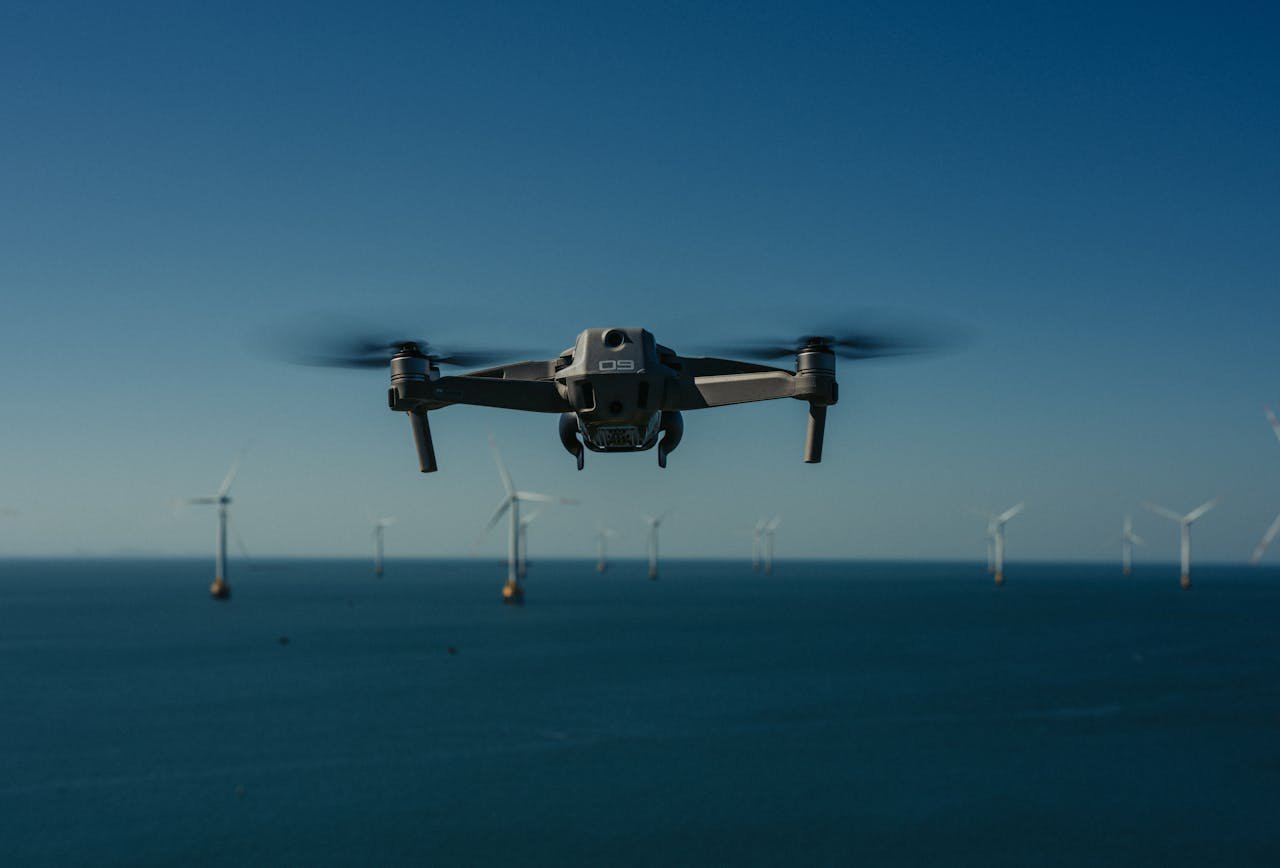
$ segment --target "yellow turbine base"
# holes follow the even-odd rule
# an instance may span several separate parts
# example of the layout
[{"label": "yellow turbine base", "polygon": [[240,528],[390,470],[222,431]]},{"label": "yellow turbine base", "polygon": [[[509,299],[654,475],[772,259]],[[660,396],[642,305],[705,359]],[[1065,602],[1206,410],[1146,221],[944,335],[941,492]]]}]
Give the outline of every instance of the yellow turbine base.
[{"label": "yellow turbine base", "polygon": [[1190,578],[1188,574],[1183,574],[1180,578],[1180,585],[1183,590],[1189,589],[1191,586],[1191,582]]},{"label": "yellow turbine base", "polygon": [[517,582],[507,582],[502,589],[502,596],[504,604],[513,605],[522,605],[524,601],[524,593],[522,588]]},{"label": "yellow turbine base", "polygon": [[216,577],[209,589],[212,598],[219,600],[226,600],[230,598],[230,588],[228,583],[222,577]]},{"label": "yellow turbine base", "polygon": [[996,573],[994,580],[997,587],[1003,586],[1004,582],[1004,577],[1002,573]]}]

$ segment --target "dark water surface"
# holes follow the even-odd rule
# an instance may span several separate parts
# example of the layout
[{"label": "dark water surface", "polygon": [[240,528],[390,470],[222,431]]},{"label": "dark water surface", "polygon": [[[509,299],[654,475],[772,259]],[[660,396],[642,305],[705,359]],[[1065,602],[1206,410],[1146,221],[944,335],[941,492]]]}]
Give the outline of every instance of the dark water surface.
[{"label": "dark water surface", "polygon": [[1280,865],[1280,571],[1204,566],[1189,593],[1178,590],[1175,567],[1153,567],[1126,581],[1110,565],[1015,565],[998,592],[979,564],[783,563],[773,577],[756,576],[740,563],[672,562],[655,583],[632,561],[598,577],[590,563],[538,563],[531,571],[525,608],[507,609],[498,602],[503,568],[487,562],[391,562],[379,581],[362,561],[280,562],[232,576],[233,600],[222,605],[207,598],[207,561],[78,561],[0,561],[0,862],[7,865],[352,865]]}]

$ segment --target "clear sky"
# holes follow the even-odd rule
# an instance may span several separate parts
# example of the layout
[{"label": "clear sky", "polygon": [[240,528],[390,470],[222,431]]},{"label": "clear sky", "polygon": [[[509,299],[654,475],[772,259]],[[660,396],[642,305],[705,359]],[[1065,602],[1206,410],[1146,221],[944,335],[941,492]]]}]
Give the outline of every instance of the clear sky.
[{"label": "clear sky", "polygon": [[[1280,449],[1261,412],[1280,396],[1280,14],[1273,3],[284,3],[74,3],[8,0],[0,10],[0,507],[0,554],[208,553],[215,516],[172,501],[213,493],[242,444],[253,442],[233,492],[235,520],[254,554],[364,554],[370,542],[364,507],[400,518],[387,533],[388,555],[466,555],[502,493],[486,441],[494,433],[521,488],[579,498],[581,506],[548,509],[531,529],[531,553],[591,556],[597,520],[618,529],[617,554],[643,553],[642,513],[675,509],[662,531],[664,552],[685,556],[748,554],[743,528],[779,512],[778,557],[984,557],[982,511],[1031,504],[1008,528],[1009,558],[1116,558],[1122,516],[1133,510],[1147,560],[1176,558],[1176,526],[1140,508],[1149,499],[1182,511],[1220,495],[1224,499],[1194,530],[1197,557],[1243,561],[1280,507]],[[872,309],[959,326],[975,335],[963,352],[840,367],[841,403],[831,411],[824,464],[801,464],[806,408],[793,400],[686,414],[686,438],[663,472],[654,454],[589,457],[581,475],[557,441],[555,417],[456,406],[432,416],[441,472],[418,474],[406,419],[386,410],[383,374],[287,367],[245,351],[245,335],[313,311],[335,311],[443,343],[496,344],[551,357],[588,325],[646,325],[664,345],[695,355],[734,335],[789,336]],[[496,557],[504,544],[496,532],[478,550]]]}]

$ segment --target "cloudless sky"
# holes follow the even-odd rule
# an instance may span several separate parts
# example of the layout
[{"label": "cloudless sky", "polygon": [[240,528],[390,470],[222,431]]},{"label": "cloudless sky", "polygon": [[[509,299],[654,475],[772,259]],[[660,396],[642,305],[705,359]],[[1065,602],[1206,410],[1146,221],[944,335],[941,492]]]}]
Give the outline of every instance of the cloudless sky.
[{"label": "cloudless sky", "polygon": [[[208,553],[214,536],[211,510],[173,508],[175,499],[212,494],[243,444],[252,442],[233,491],[235,523],[254,554],[363,555],[370,545],[365,508],[400,519],[387,533],[388,555],[467,555],[503,492],[486,441],[494,433],[519,487],[582,500],[544,511],[530,531],[533,555],[591,556],[598,520],[619,530],[618,555],[643,553],[642,513],[672,509],[662,549],[676,556],[748,555],[749,537],[734,532],[779,512],[778,557],[984,557],[982,512],[1030,503],[1009,528],[1009,558],[1116,558],[1122,516],[1132,511],[1149,560],[1176,557],[1176,525],[1140,508],[1149,499],[1183,512],[1220,495],[1223,500],[1194,530],[1197,557],[1243,561],[1280,507],[1280,449],[1261,412],[1280,397],[1280,15],[1273,4],[777,3],[9,3],[0,6],[0,500],[0,554]],[[680,353],[711,353],[727,338],[792,336],[826,325],[930,322],[972,336],[962,350],[915,359],[842,364],[822,465],[802,465],[805,405],[783,401],[686,414],[686,438],[662,472],[653,453],[588,457],[582,474],[557,442],[555,417],[456,406],[432,415],[441,472],[418,474],[407,421],[386,409],[383,373],[288,367],[247,350],[246,339],[320,310],[447,345],[512,347],[521,358],[554,356],[586,326],[642,325]],[[505,540],[494,532],[478,550],[496,558]]]}]

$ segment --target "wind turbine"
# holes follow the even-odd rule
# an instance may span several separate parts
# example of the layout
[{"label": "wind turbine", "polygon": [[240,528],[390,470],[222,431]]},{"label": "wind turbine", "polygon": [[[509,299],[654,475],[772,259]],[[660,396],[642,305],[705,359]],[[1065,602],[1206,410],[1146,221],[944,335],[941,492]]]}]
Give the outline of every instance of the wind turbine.
[{"label": "wind turbine", "polygon": [[373,523],[372,535],[374,540],[375,557],[374,561],[375,575],[379,577],[383,575],[383,565],[384,529],[397,521],[396,517],[386,517],[374,519],[370,511],[370,519]]},{"label": "wind turbine", "polygon": [[602,573],[607,570],[607,540],[617,536],[617,533],[611,529],[607,529],[600,523],[597,528],[597,534],[599,553],[598,561],[596,567],[597,572]]},{"label": "wind turbine", "polygon": [[226,549],[228,514],[228,507],[231,502],[229,492],[244,456],[244,449],[235,460],[215,495],[211,497],[189,498],[185,502],[192,505],[218,505],[218,527],[215,554],[215,578],[210,587],[210,594],[214,599],[225,600],[230,598],[230,588],[226,578]]},{"label": "wind turbine", "polygon": [[1156,513],[1179,523],[1180,527],[1180,543],[1181,565],[1180,585],[1185,590],[1191,587],[1190,572],[1190,527],[1193,523],[1216,505],[1219,499],[1215,498],[1202,504],[1184,516],[1164,507],[1150,503],[1144,503],[1145,507]]},{"label": "wind turbine", "polygon": [[516,490],[504,461],[494,439],[491,435],[490,443],[506,493],[484,531],[482,538],[497,524],[504,514],[509,514],[508,555],[508,577],[502,592],[504,603],[519,604],[523,603],[523,588],[519,585],[520,529],[519,505],[523,502],[539,502],[573,504],[575,500]]},{"label": "wind turbine", "polygon": [[[1278,514],[1254,550],[1249,563],[1256,565],[1263,555],[1268,546],[1280,530],[1280,514]],[[1280,422],[1270,408],[1265,408],[1265,414],[1278,440],[1280,440]]]},{"label": "wind turbine", "polygon": [[1132,553],[1133,545],[1143,545],[1144,541],[1133,532],[1131,515],[1125,514],[1122,536],[1122,555],[1123,575],[1129,577],[1132,573]]},{"label": "wind turbine", "polygon": [[649,559],[648,576],[651,580],[656,580],[658,576],[658,530],[662,520],[671,512],[668,510],[655,517],[646,514],[641,516],[649,526],[648,545],[648,555]]},{"label": "wind turbine", "polygon": [[1004,582],[1003,571],[1004,547],[1004,525],[1010,520],[1024,510],[1026,503],[1019,503],[1004,512],[991,518],[988,528],[988,533],[991,539],[992,566],[994,573],[994,580],[997,587],[1002,586]]},{"label": "wind turbine", "polygon": [[781,516],[773,516],[761,529],[764,569],[766,575],[772,575],[774,547],[774,535],[781,522]]}]

